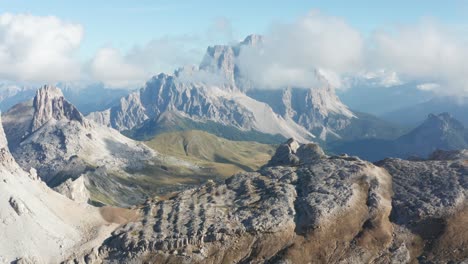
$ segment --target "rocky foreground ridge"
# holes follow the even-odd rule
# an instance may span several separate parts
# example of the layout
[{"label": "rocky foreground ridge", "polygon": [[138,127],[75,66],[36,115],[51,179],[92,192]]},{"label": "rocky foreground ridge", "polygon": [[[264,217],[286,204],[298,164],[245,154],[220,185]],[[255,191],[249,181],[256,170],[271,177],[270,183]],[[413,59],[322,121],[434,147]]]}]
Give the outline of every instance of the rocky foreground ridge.
[{"label": "rocky foreground ridge", "polygon": [[75,263],[293,263],[457,263],[468,259],[468,212],[467,208],[468,164],[466,152],[434,154],[432,160],[418,161],[409,161],[398,159],[387,159],[374,164],[349,156],[326,156],[318,146],[313,144],[300,144],[292,139],[280,147],[268,165],[256,172],[238,174],[226,180],[224,184],[209,183],[198,188],[184,191],[166,200],[149,200],[142,206],[142,219],[125,225],[113,232],[111,237],[84,257],[75,259]]}]

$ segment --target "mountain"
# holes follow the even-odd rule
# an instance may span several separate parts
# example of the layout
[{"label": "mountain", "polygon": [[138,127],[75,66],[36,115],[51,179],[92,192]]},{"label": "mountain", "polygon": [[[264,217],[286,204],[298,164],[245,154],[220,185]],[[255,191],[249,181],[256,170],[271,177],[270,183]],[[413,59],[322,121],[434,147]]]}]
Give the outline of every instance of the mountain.
[{"label": "mountain", "polygon": [[123,262],[128,263],[152,262],[165,263],[326,263],[459,263],[468,257],[468,253],[465,249],[468,238],[466,227],[466,207],[468,186],[461,180],[467,173],[466,160],[445,160],[409,161],[397,159],[388,159],[375,165],[355,157],[343,156],[328,156],[315,144],[300,144],[292,139],[279,147],[269,164],[256,172],[240,173],[219,184],[210,182],[198,188],[184,191],[166,200],[149,200],[143,205],[141,219],[117,229],[98,249],[74,261],[81,261],[84,257],[105,263]]},{"label": "mountain", "polygon": [[413,127],[423,122],[428,113],[439,113],[446,112],[452,115],[456,119],[463,123],[466,126],[468,126],[468,117],[466,114],[468,111],[468,98],[444,97],[438,97],[418,104],[414,104],[410,106],[402,108],[380,115],[382,119],[397,123],[406,126],[411,126]]},{"label": "mountain", "polygon": [[335,93],[334,88],[328,85],[320,88],[309,89],[295,88],[290,88],[275,90],[248,90],[246,94],[255,99],[266,103],[271,106],[275,113],[285,118],[294,120],[295,122],[318,136],[318,140],[326,141],[347,140],[352,140],[362,138],[394,138],[402,133],[402,129],[395,125],[368,114],[350,110],[347,106],[342,103]]},{"label": "mountain", "polygon": [[[237,64],[238,57],[243,48],[262,45],[262,36],[251,35],[235,46],[220,45],[209,47],[199,67],[187,67],[176,70],[174,75],[161,74],[150,79],[143,88],[121,99],[118,104],[104,111],[90,113],[88,117],[101,124],[112,127],[132,137],[139,139],[147,139],[161,132],[168,132],[161,121],[167,115],[185,125],[190,124],[188,129],[200,129],[213,133],[214,130],[229,130],[228,135],[235,134],[252,137],[251,133],[276,135],[282,140],[293,137],[302,142],[308,142],[318,140],[322,141],[376,137],[380,136],[379,132],[386,132],[382,137],[396,137],[399,129],[376,118],[362,118],[343,104],[337,96],[334,89],[319,70],[312,73],[318,80],[316,87],[303,88],[293,87],[279,87],[275,90],[258,87],[241,73]],[[177,126],[172,126],[172,130],[182,130]]]},{"label": "mountain", "polygon": [[120,104],[103,112],[92,113],[88,116],[97,122],[113,127],[121,131],[132,129],[150,119],[157,119],[169,111],[178,116],[188,118],[197,123],[213,122],[238,129],[246,132],[253,131],[269,134],[277,134],[287,137],[293,136],[303,141],[308,141],[313,138],[313,135],[290,119],[285,119],[275,114],[273,110],[267,104],[257,101],[238,91],[225,90],[220,87],[206,85],[202,83],[186,83],[177,77],[161,74],[148,81],[145,87],[122,99]]},{"label": "mountain", "polygon": [[7,141],[2,127],[0,124],[0,236],[2,240],[0,244],[0,263],[58,263],[72,257],[87,253],[103,242],[118,225],[114,223],[106,221],[100,213],[104,211],[110,212],[114,209],[107,208],[102,211],[89,205],[76,203],[46,186],[37,176],[33,168],[28,172],[21,169],[8,150]]},{"label": "mountain", "polygon": [[200,164],[204,167],[213,169],[213,174],[227,177],[242,171],[255,171],[268,162],[275,151],[275,146],[253,142],[231,141],[203,131],[195,130],[166,133],[161,134],[146,143],[150,147],[162,155],[166,155],[176,157],[181,160],[185,160],[191,163]]},{"label": "mountain", "polygon": [[438,115],[430,114],[424,122],[416,128],[394,140],[369,139],[336,143],[330,145],[329,150],[336,153],[346,153],[370,160],[379,160],[388,157],[398,157],[402,158],[417,157],[425,158],[431,153],[437,150],[454,150],[468,148],[468,130],[464,127],[462,123],[455,119],[449,113],[442,113]]},{"label": "mountain", "polygon": [[54,187],[58,186],[70,179],[74,180],[83,177],[85,184],[91,195],[91,202],[99,204],[112,204],[127,205],[142,202],[148,196],[171,191],[174,187],[165,190],[166,185],[158,183],[172,176],[176,172],[166,171],[170,168],[175,168],[193,173],[200,171],[201,167],[170,157],[162,157],[142,143],[134,141],[124,136],[114,129],[99,125],[85,118],[74,105],[68,102],[58,88],[50,86],[45,86],[38,90],[33,100],[16,105],[4,115],[3,123],[12,153],[22,168],[26,170],[33,168],[37,169],[38,174],[49,186]]}]

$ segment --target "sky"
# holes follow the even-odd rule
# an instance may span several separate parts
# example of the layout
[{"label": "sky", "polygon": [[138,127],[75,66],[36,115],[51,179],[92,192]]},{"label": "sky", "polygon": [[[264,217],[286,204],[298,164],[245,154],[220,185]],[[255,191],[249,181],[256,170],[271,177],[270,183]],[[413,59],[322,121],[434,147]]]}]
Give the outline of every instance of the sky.
[{"label": "sky", "polygon": [[[428,0],[400,1],[336,1],[294,1],[256,0],[218,1],[210,0],[190,1],[186,0],[94,1],[48,1],[0,0],[0,65],[0,79],[27,81],[63,81],[87,79],[105,82],[112,86],[136,86],[149,76],[162,71],[169,72],[180,66],[199,63],[208,45],[234,43],[252,33],[262,34],[280,43],[266,45],[265,50],[272,58],[266,58],[255,51],[248,51],[244,57],[245,71],[260,77],[257,81],[265,87],[271,86],[270,76],[277,77],[278,73],[286,79],[297,79],[297,85],[308,85],[312,82],[303,76],[313,68],[319,68],[339,85],[342,85],[342,76],[360,72],[379,71],[383,68],[398,72],[403,78],[420,80],[422,89],[453,86],[449,90],[455,93],[466,92],[466,88],[454,88],[465,82],[466,71],[456,70],[462,65],[458,57],[464,59],[468,54],[463,37],[468,29],[468,1],[442,1]],[[446,57],[450,58],[443,69],[437,67]],[[284,52],[285,47],[295,49],[292,54]],[[422,43],[418,39],[430,43],[420,51]],[[407,65],[412,61],[420,62],[415,65]],[[278,77],[273,81],[284,84]],[[306,43],[301,46],[291,41]],[[440,54],[436,58],[427,54]],[[315,49],[315,53],[310,51],[310,45]],[[334,34],[322,33],[333,30]],[[57,72],[64,73],[57,78]],[[289,58],[299,58],[295,62]],[[286,35],[290,40],[283,40]]]},{"label": "sky", "polygon": [[[0,0],[0,6],[3,13],[28,14],[39,16],[56,16],[66,21],[83,25],[85,31],[82,46],[80,52],[82,56],[91,56],[98,48],[111,45],[118,48],[127,49],[154,39],[169,36],[194,35],[202,35],[216,27],[217,21],[225,19],[231,23],[234,39],[239,39],[253,33],[261,34],[267,30],[270,25],[276,21],[291,21],[308,12],[315,9],[327,14],[342,17],[353,26],[367,33],[384,25],[415,22],[422,17],[431,17],[457,26],[465,24],[468,13],[468,1],[450,1],[424,0],[404,1],[400,0],[388,1],[366,1],[360,0],[352,1],[332,0],[324,1],[302,0],[298,1],[264,0],[249,1],[245,0],[228,1],[206,0],[195,1],[183,0],[146,0],[132,1],[128,0],[98,1],[87,0],[77,1],[50,1]],[[229,40],[224,36],[213,36],[212,41],[221,43]]]}]

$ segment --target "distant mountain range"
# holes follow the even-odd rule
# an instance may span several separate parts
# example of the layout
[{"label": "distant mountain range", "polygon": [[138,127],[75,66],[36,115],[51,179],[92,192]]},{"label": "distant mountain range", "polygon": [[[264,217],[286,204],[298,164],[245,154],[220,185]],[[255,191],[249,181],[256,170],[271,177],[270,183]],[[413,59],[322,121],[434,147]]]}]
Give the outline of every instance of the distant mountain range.
[{"label": "distant mountain range", "polygon": [[427,101],[409,106],[380,115],[381,119],[387,120],[396,124],[400,124],[406,126],[413,127],[423,122],[428,113],[440,113],[447,112],[466,126],[468,126],[468,97],[437,97]]},{"label": "distant mountain range", "polygon": [[388,157],[408,158],[413,157],[425,158],[431,153],[437,150],[455,150],[468,148],[468,131],[461,122],[455,119],[448,113],[442,113],[437,115],[430,114],[424,122],[408,133],[401,136],[394,140],[372,139],[367,139],[330,144],[329,150],[336,153],[346,153],[352,155],[356,155],[362,158],[374,161]]}]

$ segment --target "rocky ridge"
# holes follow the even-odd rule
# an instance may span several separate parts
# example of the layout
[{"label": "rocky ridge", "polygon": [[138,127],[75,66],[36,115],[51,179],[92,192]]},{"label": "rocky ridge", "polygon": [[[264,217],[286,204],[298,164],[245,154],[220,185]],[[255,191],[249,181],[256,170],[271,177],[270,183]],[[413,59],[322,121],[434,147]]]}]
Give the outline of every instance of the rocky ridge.
[{"label": "rocky ridge", "polygon": [[121,261],[128,263],[152,262],[161,263],[314,263],[409,263],[414,261],[431,262],[462,261],[468,257],[465,246],[468,239],[465,226],[467,222],[466,200],[467,184],[466,178],[468,174],[466,160],[434,161],[407,161],[396,159],[385,160],[375,165],[355,157],[343,156],[326,156],[320,148],[313,144],[300,144],[292,139],[280,147],[268,165],[255,173],[240,173],[226,180],[224,184],[209,183],[199,188],[182,192],[166,200],[148,200],[142,208],[143,219],[126,225],[115,231],[109,240],[87,257],[99,262],[114,263]]}]

